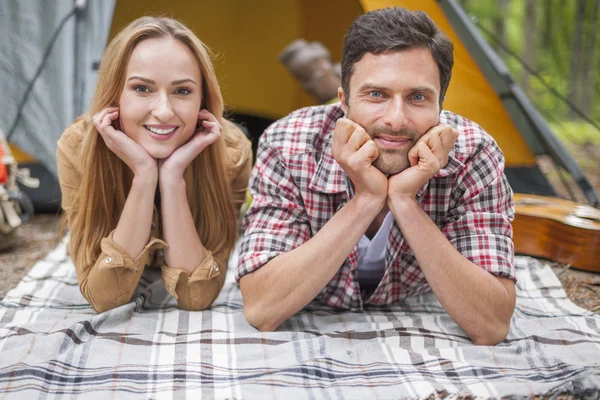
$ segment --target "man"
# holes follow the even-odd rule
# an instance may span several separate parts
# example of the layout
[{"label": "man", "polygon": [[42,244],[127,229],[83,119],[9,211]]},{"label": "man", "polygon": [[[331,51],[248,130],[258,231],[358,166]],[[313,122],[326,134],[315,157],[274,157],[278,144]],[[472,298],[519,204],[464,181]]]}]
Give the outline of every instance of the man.
[{"label": "man", "polygon": [[315,298],[334,307],[358,310],[365,304],[381,305],[398,302],[406,297],[432,289],[444,308],[476,344],[497,344],[507,336],[516,301],[511,222],[514,214],[512,192],[503,173],[504,159],[494,140],[472,121],[440,109],[450,80],[454,47],[425,13],[391,8],[366,13],[354,21],[345,38],[342,60],[342,87],[337,91],[340,103],[301,109],[271,125],[261,138],[250,186],[254,201],[245,218],[246,230],[242,243],[237,274],[244,300],[244,313],[251,324],[261,330],[273,330]]}]

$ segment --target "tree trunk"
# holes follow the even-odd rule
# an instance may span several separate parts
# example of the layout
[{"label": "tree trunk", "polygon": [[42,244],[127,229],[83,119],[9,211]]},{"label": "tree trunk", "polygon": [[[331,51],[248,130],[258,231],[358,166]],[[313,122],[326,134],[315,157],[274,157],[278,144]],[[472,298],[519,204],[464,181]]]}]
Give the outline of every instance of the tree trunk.
[{"label": "tree trunk", "polygon": [[495,44],[494,46],[498,54],[502,59],[506,59],[506,53],[504,49],[507,45],[505,24],[508,7],[508,0],[498,0],[498,11],[494,19],[494,26],[497,38],[500,44]]},{"label": "tree trunk", "polygon": [[586,48],[588,50],[583,53],[587,55],[584,67],[583,66],[585,72],[583,81],[581,109],[586,115],[591,115],[593,99],[595,91],[598,68],[598,49],[599,45],[598,40],[598,19],[600,16],[600,0],[595,0],[591,12],[591,21],[590,25],[589,39]]},{"label": "tree trunk", "polygon": [[[584,67],[583,38],[585,18],[585,0],[577,0],[574,24],[574,31],[572,39],[572,50],[570,60],[569,87],[568,98],[570,102],[578,108],[581,108],[582,98],[582,87],[584,71],[583,68]],[[578,119],[577,114],[571,110],[569,112],[569,118]]]},{"label": "tree trunk", "polygon": [[[524,32],[524,41],[523,54],[522,58],[527,66],[534,68],[535,33],[536,29],[536,0],[527,0],[525,5]],[[524,67],[521,77],[520,85],[525,93],[529,94],[529,74]]]},{"label": "tree trunk", "polygon": [[555,28],[553,17],[553,13],[554,5],[551,0],[548,0],[542,3],[544,10],[543,14],[544,16],[544,26],[542,38],[542,49],[550,49],[552,45],[553,37],[553,32]]}]

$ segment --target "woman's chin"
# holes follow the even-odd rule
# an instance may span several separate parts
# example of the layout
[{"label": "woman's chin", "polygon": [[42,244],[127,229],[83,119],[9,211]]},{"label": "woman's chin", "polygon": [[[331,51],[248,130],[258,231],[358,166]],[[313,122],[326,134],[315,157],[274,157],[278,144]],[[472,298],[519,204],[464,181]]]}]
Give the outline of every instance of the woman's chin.
[{"label": "woman's chin", "polygon": [[165,148],[159,149],[153,148],[151,149],[146,149],[147,152],[152,158],[157,159],[165,159],[169,157],[173,152],[173,150],[171,149],[163,149]]}]

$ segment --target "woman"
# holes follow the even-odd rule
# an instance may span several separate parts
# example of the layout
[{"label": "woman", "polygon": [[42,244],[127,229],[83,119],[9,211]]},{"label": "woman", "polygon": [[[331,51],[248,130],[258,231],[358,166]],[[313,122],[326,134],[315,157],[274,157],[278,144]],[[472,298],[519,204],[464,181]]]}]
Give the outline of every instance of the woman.
[{"label": "woman", "polygon": [[250,143],[236,126],[223,118],[223,101],[207,48],[189,29],[173,19],[141,17],[123,29],[108,46],[101,65],[89,116],[80,118],[64,132],[58,143],[58,171],[66,222],[70,231],[70,249],[82,294],[97,312],[103,312],[129,302],[146,265],[161,267],[165,288],[176,297],[180,308],[188,310],[200,310],[208,308],[223,287],[229,254],[235,244],[238,210],[244,201],[252,160]]}]

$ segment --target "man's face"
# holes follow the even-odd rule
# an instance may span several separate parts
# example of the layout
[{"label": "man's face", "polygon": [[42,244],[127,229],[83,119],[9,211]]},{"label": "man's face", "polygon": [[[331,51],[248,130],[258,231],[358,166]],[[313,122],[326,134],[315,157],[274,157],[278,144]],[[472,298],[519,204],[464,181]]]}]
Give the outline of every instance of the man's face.
[{"label": "man's face", "polygon": [[379,156],[373,165],[385,174],[397,174],[409,167],[408,153],[418,139],[439,122],[439,113],[440,79],[439,70],[429,50],[424,47],[409,50],[391,51],[376,55],[367,52],[354,66],[354,70],[349,83],[350,92],[347,98],[341,89],[338,94],[343,108],[348,118],[362,126],[375,142],[379,150]]}]

